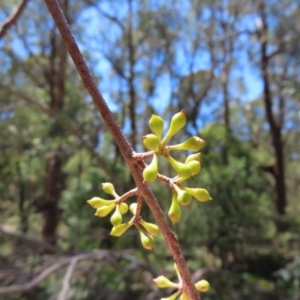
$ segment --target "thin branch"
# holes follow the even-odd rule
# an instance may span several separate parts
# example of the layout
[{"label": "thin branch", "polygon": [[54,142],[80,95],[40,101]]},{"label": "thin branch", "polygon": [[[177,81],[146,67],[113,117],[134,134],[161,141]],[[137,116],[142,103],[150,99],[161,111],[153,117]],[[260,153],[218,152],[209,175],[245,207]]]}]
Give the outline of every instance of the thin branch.
[{"label": "thin branch", "polygon": [[12,230],[6,227],[0,227],[0,233],[4,235],[7,235],[15,237],[23,240],[28,243],[40,246],[45,249],[55,253],[63,254],[65,252],[61,249],[53,245],[43,241],[37,238],[29,236],[23,232],[18,230]]},{"label": "thin branch", "polygon": [[[31,290],[35,287],[47,277],[54,272],[65,266],[69,264],[75,264],[74,261],[78,262],[82,260],[99,260],[110,261],[114,262],[115,260],[120,258],[131,261],[131,266],[128,268],[132,268],[140,265],[136,259],[131,255],[125,253],[121,253],[112,251],[102,250],[96,250],[98,251],[88,253],[78,254],[74,256],[64,259],[48,267],[42,271],[39,275],[29,282],[27,283],[17,285],[13,285],[6,287],[0,287],[0,295],[10,294],[8,293],[26,292]],[[68,276],[72,276],[68,272],[71,273],[72,269],[70,270],[68,269],[66,275],[68,274]],[[65,275],[65,281],[67,279]]]},{"label": "thin branch", "polygon": [[21,102],[17,102],[19,103],[14,103],[4,106],[0,108],[0,113],[4,113],[9,112],[18,108],[26,106],[25,105],[25,104]]},{"label": "thin branch", "polygon": [[23,0],[18,7],[15,8],[10,15],[0,26],[0,40],[4,37],[9,28],[15,24],[25,8],[29,0]]},{"label": "thin branch", "polygon": [[76,265],[78,260],[77,260],[76,256],[74,259],[73,257],[69,265],[64,278],[62,288],[59,294],[59,300],[63,300],[67,299],[68,294],[70,287],[70,281]]},{"label": "thin branch", "polygon": [[75,40],[70,28],[57,0],[44,0],[60,32],[77,69],[83,81],[102,117],[107,127],[113,136],[125,160],[129,167],[138,189],[145,200],[163,234],[170,251],[179,270],[183,284],[183,289],[189,296],[191,300],[199,300],[200,297],[192,281],[191,275],[184,258],[177,238],[172,231],[166,218],[153,193],[150,189],[147,183],[145,183],[142,175],[142,171],[134,159],[132,158],[133,150],[121,131],[97,86],[91,74]]},{"label": "thin branch", "polygon": [[120,203],[133,196],[138,194],[138,189],[136,188],[133,189],[127,192],[121,196],[116,199],[115,200],[119,203]]},{"label": "thin branch", "polygon": [[149,152],[135,153],[137,152],[133,153],[133,158],[135,158],[137,160],[142,160],[153,157],[154,153],[154,151],[147,151]]},{"label": "thin branch", "polygon": [[135,219],[140,219],[140,216],[143,202],[143,198],[139,193],[137,201],[137,207],[135,217]]}]

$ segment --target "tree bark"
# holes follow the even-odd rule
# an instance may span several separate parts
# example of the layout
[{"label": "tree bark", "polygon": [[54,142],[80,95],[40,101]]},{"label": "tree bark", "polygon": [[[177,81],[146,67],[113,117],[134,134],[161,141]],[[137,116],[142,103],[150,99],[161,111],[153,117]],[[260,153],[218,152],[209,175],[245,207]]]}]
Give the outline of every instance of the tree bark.
[{"label": "tree bark", "polygon": [[[43,239],[47,242],[56,245],[57,243],[57,235],[56,233],[61,213],[59,207],[59,202],[64,186],[64,175],[62,170],[63,164],[62,152],[59,148],[55,152],[54,156],[48,159],[46,165],[46,174],[44,196],[45,205],[44,216],[44,222],[42,231]],[[49,85],[50,102],[49,106],[52,111],[57,112],[61,111],[64,105],[66,68],[67,62],[67,49],[56,29],[54,27],[51,37],[51,44],[52,50],[50,56],[50,64],[49,69],[46,73],[46,77]],[[62,131],[56,119],[52,131],[50,135],[54,138],[58,137],[62,135]],[[68,5],[68,0],[64,0],[62,6],[65,15],[67,15]]]},{"label": "tree bark", "polygon": [[279,215],[285,214],[285,209],[287,204],[286,195],[285,179],[284,168],[284,153],[283,149],[284,147],[282,139],[281,125],[274,115],[272,106],[273,106],[272,96],[270,88],[270,84],[268,72],[269,58],[267,51],[268,43],[266,33],[267,35],[268,27],[266,18],[264,2],[262,2],[260,6],[260,10],[261,26],[259,33],[261,45],[260,52],[261,50],[261,64],[263,84],[263,97],[264,103],[267,122],[268,122],[272,139],[272,143],[275,155],[274,172],[272,173],[274,177],[275,181],[276,198],[275,201],[276,206],[276,210]]}]

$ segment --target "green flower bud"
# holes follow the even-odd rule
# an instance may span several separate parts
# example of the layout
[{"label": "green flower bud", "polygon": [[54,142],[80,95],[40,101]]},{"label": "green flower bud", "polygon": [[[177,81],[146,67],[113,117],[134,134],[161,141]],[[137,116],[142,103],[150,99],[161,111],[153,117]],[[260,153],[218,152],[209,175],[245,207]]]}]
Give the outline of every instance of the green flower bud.
[{"label": "green flower bud", "polygon": [[141,219],[139,223],[143,226],[150,235],[154,236],[154,237],[158,235],[160,231],[158,226],[155,224],[150,223],[146,222],[145,221]]},{"label": "green flower bud", "polygon": [[183,143],[166,147],[167,150],[182,150],[197,151],[203,146],[204,142],[205,141],[196,136],[192,136],[194,137],[191,137],[185,141]]},{"label": "green flower bud", "polygon": [[174,159],[169,155],[167,155],[166,158],[168,161],[172,166],[176,172],[180,177],[189,178],[191,177],[191,170],[189,166],[185,164],[179,162]]},{"label": "green flower bud", "polygon": [[180,300],[190,300],[189,296],[185,293],[182,293],[182,294],[179,299]]},{"label": "green flower bud", "polygon": [[112,200],[107,200],[97,197],[95,197],[89,200],[86,201],[92,206],[92,207],[96,209],[102,207],[102,206],[106,206],[111,204],[113,203]]},{"label": "green flower bud", "polygon": [[177,199],[178,203],[183,206],[187,206],[191,203],[192,199],[191,195],[187,192],[179,188],[175,190],[178,192]]},{"label": "green flower bud", "polygon": [[154,250],[154,240],[152,236],[148,234],[144,233],[140,230],[139,232],[140,234],[141,242],[144,248],[150,250]]},{"label": "green flower bud", "polygon": [[179,295],[181,292],[180,290],[178,291],[172,295],[166,298],[161,298],[161,300],[176,300]]},{"label": "green flower bud", "polygon": [[112,183],[102,183],[102,187],[104,192],[113,196],[116,198],[118,198],[119,197],[117,193],[115,191],[114,187]]},{"label": "green flower bud", "polygon": [[119,208],[122,215],[126,214],[128,211],[128,206],[125,202],[121,202],[119,205]]},{"label": "green flower bud", "polygon": [[174,269],[179,280],[181,280],[181,277],[177,266],[175,262],[174,265]]},{"label": "green flower bud", "polygon": [[110,233],[110,235],[117,237],[120,237],[131,225],[132,227],[132,222],[128,222],[128,223],[119,224],[119,225],[113,227]]},{"label": "green flower bud", "polygon": [[116,203],[114,203],[112,204],[98,208],[95,214],[95,216],[101,217],[105,217],[106,216],[116,207]]},{"label": "green flower bud", "polygon": [[119,205],[117,205],[115,211],[111,217],[110,222],[111,220],[112,225],[116,226],[122,223],[122,215],[119,208]]},{"label": "green flower bud", "polygon": [[212,199],[210,195],[207,190],[199,188],[194,188],[182,187],[183,191],[184,190],[193,196],[193,197],[202,202],[205,202]]},{"label": "green flower bud", "polygon": [[153,181],[157,178],[158,172],[158,160],[156,155],[155,153],[151,162],[143,171],[143,177],[145,181],[149,182]]},{"label": "green flower bud", "polygon": [[195,285],[196,289],[201,292],[207,292],[210,288],[210,284],[205,280],[202,280],[198,281]]},{"label": "green flower bud", "polygon": [[172,117],[168,131],[162,142],[163,145],[167,144],[172,137],[181,129],[185,126],[186,122],[186,116],[184,110],[182,110],[182,111],[176,114]]},{"label": "green flower bud", "polygon": [[143,137],[143,142],[145,147],[149,150],[153,150],[157,149],[160,143],[160,142],[157,136],[153,134],[149,134],[144,136]]},{"label": "green flower bud", "polygon": [[201,157],[201,152],[198,153],[189,155],[186,159],[185,164],[187,164],[191,161],[199,161]]},{"label": "green flower bud", "polygon": [[153,280],[159,288],[178,288],[178,284],[172,282],[167,278],[164,276],[160,276],[154,279]]},{"label": "green flower bud", "polygon": [[182,213],[181,210],[180,206],[178,202],[176,193],[173,193],[172,201],[171,206],[169,210],[168,215],[170,219],[173,224],[177,223],[181,218]]},{"label": "green flower bud", "polygon": [[190,161],[186,164],[189,166],[191,170],[191,174],[194,175],[198,174],[199,173],[201,169],[201,165],[199,161],[193,160],[191,161]]},{"label": "green flower bud", "polygon": [[164,120],[160,117],[156,115],[153,114],[149,122],[149,126],[152,131],[153,132],[155,133],[159,140],[160,142],[164,126]]},{"label": "green flower bud", "polygon": [[136,214],[137,204],[138,203],[132,203],[129,208],[131,213],[134,215]]}]

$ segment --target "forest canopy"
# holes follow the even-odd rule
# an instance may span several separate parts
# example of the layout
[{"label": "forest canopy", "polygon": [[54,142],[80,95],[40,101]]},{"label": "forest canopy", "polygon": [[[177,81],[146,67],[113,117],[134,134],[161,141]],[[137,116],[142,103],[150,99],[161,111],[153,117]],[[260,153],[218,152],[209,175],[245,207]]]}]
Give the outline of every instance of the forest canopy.
[{"label": "forest canopy", "polygon": [[[263,300],[299,299],[300,291],[300,202],[300,8],[296,0],[271,1],[267,0],[240,1],[190,0],[181,1],[149,0],[58,0],[87,64],[117,123],[133,148],[138,152],[144,152],[143,136],[149,132],[149,120],[154,113],[169,121],[174,114],[184,110],[187,118],[187,126],[173,137],[178,144],[195,134],[205,141],[201,156],[202,172],[190,183],[194,187],[206,187],[214,200],[207,203],[193,203],[185,209],[181,222],[173,226],[194,281],[204,278],[210,282],[211,290],[200,298],[210,300],[252,299]],[[8,0],[0,4],[0,299],[121,299],[159,299],[171,293],[157,288],[152,279],[163,274],[175,280],[172,258],[161,234],[157,239],[155,253],[143,249],[137,232],[130,229],[125,237],[115,238],[110,235],[111,225],[108,218],[97,218],[86,201],[96,196],[105,197],[101,183],[112,182],[120,195],[136,186],[118,148],[83,83],[44,1],[30,0]],[[150,185],[159,203],[167,214],[172,194],[160,181]],[[160,167],[171,176],[173,171],[170,165],[162,161]],[[153,223],[154,218],[147,207],[143,206],[143,215]],[[180,162],[186,157],[178,152],[174,155]]]}]

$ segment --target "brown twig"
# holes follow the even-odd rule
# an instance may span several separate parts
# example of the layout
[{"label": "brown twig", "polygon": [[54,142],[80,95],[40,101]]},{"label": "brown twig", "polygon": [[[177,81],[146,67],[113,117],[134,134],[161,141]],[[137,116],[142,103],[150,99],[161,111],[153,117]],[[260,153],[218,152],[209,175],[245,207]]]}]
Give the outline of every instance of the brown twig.
[{"label": "brown twig", "polygon": [[122,202],[131,197],[138,194],[138,189],[136,188],[133,189],[127,192],[121,196],[116,199],[116,200],[118,203]]},{"label": "brown twig", "polygon": [[74,258],[72,258],[64,277],[62,288],[59,294],[59,300],[63,300],[67,299],[68,294],[70,287],[70,281],[75,268],[78,260],[75,256]]},{"label": "brown twig", "polygon": [[18,7],[15,8],[7,19],[1,24],[0,29],[0,39],[4,37],[9,28],[15,24],[25,8],[29,0],[23,0]]},{"label": "brown twig", "polygon": [[149,151],[147,152],[138,153],[134,152],[132,156],[132,157],[136,159],[137,160],[142,160],[153,157],[154,153],[154,151]]},{"label": "brown twig", "polygon": [[192,281],[191,275],[184,258],[177,238],[172,231],[166,218],[154,195],[147,184],[143,181],[142,171],[132,156],[134,151],[122,133],[106,103],[95,82],[80,51],[68,24],[57,0],[44,0],[60,32],[77,69],[83,81],[102,117],[107,127],[113,136],[125,160],[129,167],[139,191],[145,200],[163,234],[170,251],[179,270],[183,284],[183,289],[189,296],[191,300],[199,300],[200,298],[198,293]]},{"label": "brown twig", "polygon": [[66,252],[64,251],[58,247],[46,242],[34,237],[29,236],[23,232],[18,230],[13,230],[6,227],[0,227],[0,232],[3,236],[4,235],[12,236],[25,241],[26,242],[37,246],[41,246],[43,249],[48,250],[54,253],[62,254]]},{"label": "brown twig", "polygon": [[142,207],[143,199],[142,195],[140,194],[139,193],[137,203],[137,207],[135,217],[135,219],[140,219],[140,215]]}]

